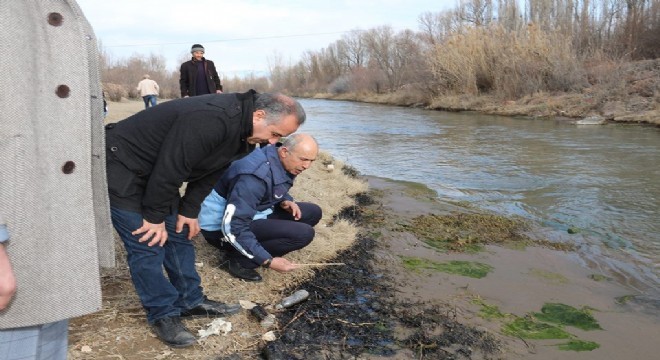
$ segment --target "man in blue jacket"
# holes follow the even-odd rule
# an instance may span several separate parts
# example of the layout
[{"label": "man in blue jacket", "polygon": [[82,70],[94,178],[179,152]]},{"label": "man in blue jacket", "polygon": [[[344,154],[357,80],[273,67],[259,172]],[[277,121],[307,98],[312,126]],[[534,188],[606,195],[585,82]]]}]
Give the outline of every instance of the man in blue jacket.
[{"label": "man in blue jacket", "polygon": [[[238,304],[229,305],[207,299],[203,294],[200,278],[195,268],[195,254],[193,244],[189,241],[200,231],[197,219],[201,203],[231,161],[246,155],[259,143],[275,143],[281,137],[293,133],[305,120],[305,112],[296,100],[280,94],[256,94],[253,90],[242,94],[212,94],[173,100],[140,112],[120,122],[106,126],[106,159],[112,221],[124,244],[134,285],[147,314],[147,319],[161,340],[172,347],[191,346],[196,340],[181,322],[180,316],[221,316],[238,312]],[[180,197],[179,188],[187,181],[185,194]]]},{"label": "man in blue jacket", "polygon": [[318,145],[312,136],[305,134],[294,134],[285,139],[283,143],[276,146],[268,146],[254,150],[250,155],[233,163],[203,202],[199,218],[202,234],[210,244],[226,252],[227,271],[233,276],[250,281],[261,281],[261,277],[255,269],[260,266],[282,272],[292,271],[299,266],[281,257],[289,252],[301,249],[311,243],[315,234],[314,227],[322,217],[322,211],[317,204],[302,202],[295,202],[288,192],[293,185],[295,177],[310,167],[318,153]]}]

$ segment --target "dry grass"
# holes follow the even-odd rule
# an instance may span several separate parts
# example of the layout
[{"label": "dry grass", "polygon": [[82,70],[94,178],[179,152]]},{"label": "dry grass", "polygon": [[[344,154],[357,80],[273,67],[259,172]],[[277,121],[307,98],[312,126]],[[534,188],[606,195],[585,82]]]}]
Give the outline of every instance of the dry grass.
[{"label": "dry grass", "polygon": [[586,79],[577,56],[569,41],[564,41],[561,34],[540,31],[535,25],[531,24],[521,31],[508,31],[497,25],[489,27],[469,29],[462,33],[455,34],[444,43],[436,47],[436,51],[429,57],[429,65],[439,86],[447,94],[476,94],[493,92],[504,98],[513,99],[540,91],[566,91],[579,89],[586,84]]},{"label": "dry grass", "polygon": [[[115,236],[118,266],[114,269],[104,271],[102,279],[104,295],[103,307],[100,312],[72,320],[70,327],[69,359],[214,359],[220,355],[238,351],[251,354],[263,344],[260,336],[267,331],[260,327],[257,321],[245,311],[226,319],[233,323],[233,330],[226,336],[211,336],[191,348],[173,350],[156,339],[146,322],[145,315],[130,279],[124,251],[119,239]],[[357,229],[354,225],[344,220],[333,221],[333,217],[343,208],[354,204],[350,196],[367,190],[367,183],[344,175],[341,170],[344,165],[323,152],[311,168],[299,176],[291,193],[297,201],[310,201],[319,204],[324,212],[322,220],[316,227],[316,238],[306,249],[285,256],[290,260],[300,263],[316,263],[329,261],[339,252],[351,246],[355,240]],[[218,268],[217,252],[198,236],[195,240],[197,252],[198,269],[206,295],[211,299],[234,302],[246,300],[265,305],[275,304],[285,295],[282,290],[300,283],[314,275],[314,268],[310,267],[287,274],[281,274],[271,270],[261,271],[264,278],[262,283],[251,283],[237,280]],[[117,121],[142,109],[142,101],[110,102],[110,112],[106,122]],[[210,323],[208,319],[186,320],[186,325],[195,333]],[[335,171],[326,171],[327,163],[334,163]]]}]

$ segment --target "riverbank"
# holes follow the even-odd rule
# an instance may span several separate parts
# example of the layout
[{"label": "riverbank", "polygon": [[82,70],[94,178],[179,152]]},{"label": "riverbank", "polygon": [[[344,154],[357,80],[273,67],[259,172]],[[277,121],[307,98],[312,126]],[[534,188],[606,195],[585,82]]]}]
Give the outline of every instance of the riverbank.
[{"label": "riverbank", "polygon": [[[336,359],[339,356],[356,359],[653,359],[654,337],[648,335],[658,331],[657,314],[645,314],[634,301],[631,292],[614,282],[597,276],[599,273],[580,265],[571,253],[531,245],[524,250],[510,244],[484,246],[483,252],[438,251],[428,245],[410,225],[420,216],[473,213],[477,210],[434,200],[434,193],[418,184],[396,182],[377,178],[353,179],[342,172],[343,165],[326,154],[297,180],[295,198],[319,203],[325,211],[313,247],[292,255],[292,260],[306,263],[334,262],[346,264],[342,266],[308,267],[304,271],[283,275],[270,271],[264,273],[264,283],[247,283],[233,279],[220,268],[216,253],[197,238],[198,265],[204,288],[211,298],[225,301],[249,300],[263,305],[278,316],[278,327],[273,330],[277,341],[267,342],[261,338],[266,332],[247,310],[226,319],[232,323],[232,330],[226,335],[212,335],[190,349],[171,349],[157,341],[145,321],[143,312],[134,292],[123,257],[123,251],[118,243],[120,267],[103,275],[104,305],[101,312],[72,321],[69,357],[73,359],[254,359],[275,344],[282,344],[276,348],[300,359]],[[571,326],[561,326],[571,339],[525,339],[526,334],[507,335],[506,325],[540,312],[545,303],[560,303],[581,310],[584,306],[603,330],[582,330]],[[276,312],[270,306],[300,287],[312,293],[308,301],[287,311]],[[110,103],[111,122],[122,118],[117,115],[140,111],[141,102]],[[454,274],[445,271],[460,270],[461,265],[476,263],[475,270],[487,270],[483,278]],[[560,344],[574,343],[599,347],[591,351],[559,351]],[[195,332],[206,329],[210,320],[186,320],[186,324]],[[459,226],[454,227],[467,240],[476,237]],[[365,193],[368,185],[371,203],[352,196]],[[459,269],[443,266],[453,260]],[[332,172],[324,166],[332,162],[335,168]]]},{"label": "riverbank", "polygon": [[474,111],[485,114],[557,119],[572,121],[587,119],[590,124],[598,124],[607,122],[645,124],[660,126],[660,59],[630,62],[621,69],[616,69],[618,82],[592,84],[578,92],[556,93],[534,93],[518,99],[503,99],[488,95],[441,95],[429,99],[428,94],[409,86],[394,93],[385,94],[365,93],[344,93],[340,94],[322,93],[312,93],[296,94],[302,97],[363,102],[411,107],[421,107],[433,110],[439,110],[456,112],[461,111]]},{"label": "riverbank", "polygon": [[[657,348],[655,337],[649,334],[657,333],[660,328],[657,304],[640,305],[623,301],[631,294],[631,290],[617,283],[603,279],[598,270],[582,266],[577,258],[569,251],[556,250],[536,244],[523,248],[511,243],[500,245],[486,245],[479,252],[441,250],[433,247],[406,224],[421,224],[413,220],[430,215],[444,216],[471,213],[475,210],[433,200],[419,186],[378,178],[369,178],[370,190],[379,192],[384,216],[370,231],[378,231],[378,245],[375,257],[376,268],[393,276],[397,296],[409,303],[441,304],[452,311],[461,323],[487,330],[502,343],[501,353],[490,358],[515,359],[654,359]],[[536,321],[546,304],[564,304],[576,309],[586,309],[600,326],[599,330],[585,330],[567,324],[562,327],[569,335],[569,339],[534,339],[546,336],[538,329],[534,332],[516,332],[512,324],[521,324],[522,319],[535,320],[525,324],[530,327],[557,323]],[[485,264],[489,270],[482,279],[449,272],[447,268],[433,265],[449,263],[453,261],[463,261],[475,264]],[[599,346],[591,351],[560,351],[560,345],[571,342]]]}]

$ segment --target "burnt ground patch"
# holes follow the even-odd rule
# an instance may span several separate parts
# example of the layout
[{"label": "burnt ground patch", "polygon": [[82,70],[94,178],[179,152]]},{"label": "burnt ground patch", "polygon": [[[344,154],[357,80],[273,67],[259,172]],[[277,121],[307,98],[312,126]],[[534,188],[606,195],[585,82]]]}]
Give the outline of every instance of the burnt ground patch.
[{"label": "burnt ground patch", "polygon": [[379,204],[369,194],[361,194],[356,197],[356,205],[342,211],[338,216],[356,222],[362,230],[354,246],[338,255],[334,261],[341,262],[346,265],[322,268],[307,282],[287,290],[291,293],[302,288],[307,289],[310,295],[306,301],[276,314],[279,324],[278,339],[262,348],[261,359],[331,359],[408,358],[412,353],[416,359],[469,359],[498,358],[500,345],[496,339],[482,330],[459,323],[454,313],[429,303],[411,303],[398,300],[393,283],[386,273],[375,268],[372,264],[374,249],[378,246],[377,240],[368,235],[371,229],[377,228],[382,217],[378,216]]}]

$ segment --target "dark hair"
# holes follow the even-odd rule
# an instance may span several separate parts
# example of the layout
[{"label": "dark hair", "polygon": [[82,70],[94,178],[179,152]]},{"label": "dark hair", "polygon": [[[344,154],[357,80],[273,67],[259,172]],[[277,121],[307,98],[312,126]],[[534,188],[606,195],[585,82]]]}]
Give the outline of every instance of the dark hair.
[{"label": "dark hair", "polygon": [[303,124],[306,119],[306,114],[303,108],[298,101],[288,96],[278,93],[263,93],[256,95],[255,110],[264,110],[266,114],[266,124],[275,124],[280,122],[284,116],[293,115],[296,117],[299,126]]}]

